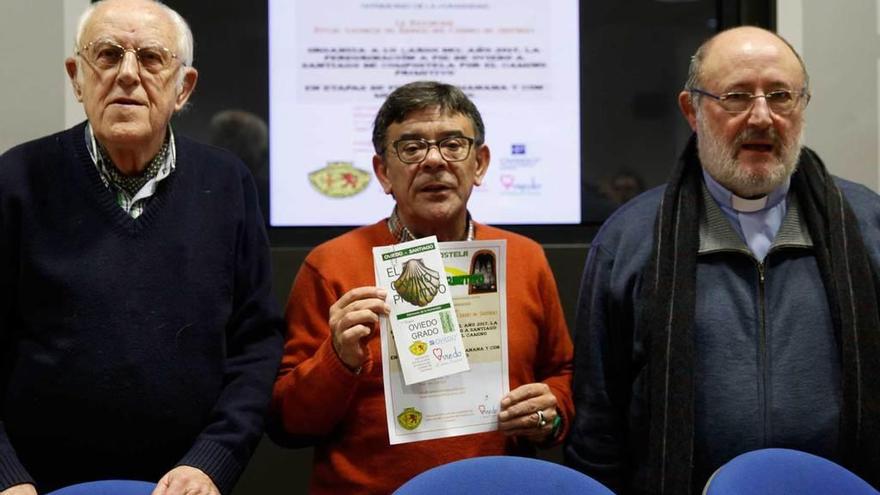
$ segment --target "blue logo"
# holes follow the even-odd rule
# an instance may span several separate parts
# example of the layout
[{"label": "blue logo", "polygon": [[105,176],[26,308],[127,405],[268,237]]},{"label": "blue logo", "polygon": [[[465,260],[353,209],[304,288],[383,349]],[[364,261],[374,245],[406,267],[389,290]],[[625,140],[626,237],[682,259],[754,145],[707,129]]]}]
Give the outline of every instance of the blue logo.
[{"label": "blue logo", "polygon": [[521,143],[516,143],[518,144],[512,144],[511,147],[511,154],[514,155],[522,155],[526,154],[526,145]]}]

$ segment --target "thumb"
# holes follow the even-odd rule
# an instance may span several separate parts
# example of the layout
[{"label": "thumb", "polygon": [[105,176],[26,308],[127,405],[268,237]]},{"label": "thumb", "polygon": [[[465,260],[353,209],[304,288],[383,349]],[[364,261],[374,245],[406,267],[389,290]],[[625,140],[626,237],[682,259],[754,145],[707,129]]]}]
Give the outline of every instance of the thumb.
[{"label": "thumb", "polygon": [[169,478],[169,474],[164,475],[158,482],[156,487],[150,495],[165,495],[169,486],[170,482]]}]

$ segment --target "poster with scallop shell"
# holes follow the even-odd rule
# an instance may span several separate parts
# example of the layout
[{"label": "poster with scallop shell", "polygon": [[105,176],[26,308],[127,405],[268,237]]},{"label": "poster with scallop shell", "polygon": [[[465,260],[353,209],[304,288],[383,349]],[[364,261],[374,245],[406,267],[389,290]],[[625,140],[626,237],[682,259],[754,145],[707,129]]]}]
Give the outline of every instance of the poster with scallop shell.
[{"label": "poster with scallop shell", "polygon": [[388,317],[405,383],[409,385],[469,370],[467,358],[442,259],[435,235],[399,244],[372,248],[377,285],[388,290],[387,302],[391,307],[391,313]]}]

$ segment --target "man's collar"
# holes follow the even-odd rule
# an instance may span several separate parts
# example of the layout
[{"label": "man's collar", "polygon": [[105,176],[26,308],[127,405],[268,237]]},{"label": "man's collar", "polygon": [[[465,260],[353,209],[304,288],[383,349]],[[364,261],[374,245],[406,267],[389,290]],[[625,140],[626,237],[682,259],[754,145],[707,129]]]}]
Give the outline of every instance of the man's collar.
[{"label": "man's collar", "polygon": [[[727,217],[722,211],[706,185],[702,186],[703,208],[700,216],[698,253],[702,255],[722,251],[739,251],[752,253],[731,225]],[[806,224],[799,211],[799,204],[795,194],[789,195],[787,211],[779,230],[771,245],[770,249],[783,246],[788,247],[800,247],[811,248],[813,244]]]},{"label": "man's collar", "polygon": [[[388,227],[391,234],[396,240],[399,243],[407,242],[416,239],[416,238],[408,228],[404,224],[398,213],[397,206],[395,205],[387,221]],[[470,241],[474,240],[474,235],[475,227],[470,214],[468,210],[467,215],[467,231],[465,240]]]},{"label": "man's collar", "polygon": [[[86,120],[85,131],[85,137],[87,148],[94,163],[99,164],[105,159],[102,152],[104,149],[103,145],[99,143],[89,122]],[[147,164],[148,167],[156,158],[168,154],[169,150],[172,155],[176,155],[176,149],[174,133],[170,121],[167,128],[165,139],[160,150]],[[106,156],[107,166],[115,167],[109,156]],[[175,165],[173,159],[170,164],[172,171]]]},{"label": "man's collar", "polygon": [[[135,184],[128,184],[129,187],[122,183],[127,178],[122,175],[102,149],[101,145],[96,139],[90,124],[86,122],[85,131],[85,137],[86,145],[95,166],[104,185],[108,187],[112,186],[118,190],[124,191],[135,200],[150,195],[155,188],[144,188],[144,185],[153,181],[157,183],[170,175],[176,167],[176,145],[173,131],[169,123],[165,143],[159,153],[149,163],[140,176],[134,178]],[[129,191],[136,188],[134,192]]]},{"label": "man's collar", "polygon": [[772,208],[785,198],[790,187],[790,176],[778,187],[762,198],[754,199],[749,199],[740,197],[730,191],[718,182],[704,169],[702,171],[707,190],[719,205],[733,210],[737,212],[746,213],[756,212]]}]

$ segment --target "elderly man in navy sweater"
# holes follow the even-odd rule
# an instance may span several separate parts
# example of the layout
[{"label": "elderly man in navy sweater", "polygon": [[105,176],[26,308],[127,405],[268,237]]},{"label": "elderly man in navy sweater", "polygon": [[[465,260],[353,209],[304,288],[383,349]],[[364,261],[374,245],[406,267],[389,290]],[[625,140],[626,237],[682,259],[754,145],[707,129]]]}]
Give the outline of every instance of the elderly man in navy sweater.
[{"label": "elderly man in navy sweater", "polygon": [[265,411],[280,358],[280,319],[271,295],[268,244],[252,179],[244,165],[230,154],[175,135],[169,124],[172,114],[184,106],[196,83],[198,72],[192,66],[193,37],[184,20],[170,8],[151,0],[108,0],[91,5],[81,19],[74,56],[65,61],[73,88],[89,120],[63,132],[15,147],[0,157],[0,495],[43,493],[65,485],[93,479],[122,478],[159,481],[154,495],[229,493],[261,436]]}]

